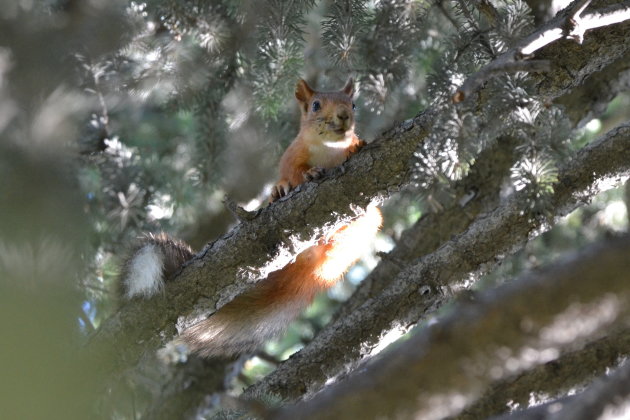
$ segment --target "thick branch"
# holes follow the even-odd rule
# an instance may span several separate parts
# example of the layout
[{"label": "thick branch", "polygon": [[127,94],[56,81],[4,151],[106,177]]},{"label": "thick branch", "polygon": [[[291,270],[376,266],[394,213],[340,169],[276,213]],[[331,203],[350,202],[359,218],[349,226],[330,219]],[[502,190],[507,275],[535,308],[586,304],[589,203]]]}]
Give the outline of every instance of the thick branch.
[{"label": "thick branch", "polygon": [[479,155],[469,175],[453,187],[453,199],[444,205],[442,212],[425,214],[412,226],[403,232],[394,249],[382,259],[335,315],[335,319],[344,318],[368,300],[377,297],[388,284],[391,279],[396,277],[406,265],[419,258],[434,251],[455,235],[464,232],[481,212],[493,209],[499,204],[500,188],[516,158],[516,147],[519,141],[510,137],[503,137]]},{"label": "thick branch", "polygon": [[[282,393],[285,397],[296,398],[307,392],[318,390],[327,380],[368,355],[378,345],[381,334],[397,326],[415,323],[427,311],[431,311],[446,300],[442,287],[467,278],[471,272],[482,271],[498,261],[498,256],[507,254],[530,238],[549,228],[549,224],[543,219],[533,220],[521,211],[528,199],[525,195],[515,195],[486,216],[475,221],[466,232],[454,238],[433,253],[423,258],[416,264],[405,269],[376,299],[370,300],[348,316],[327,326],[313,342],[280,366],[252,389],[261,392]],[[626,124],[618,127],[581,151],[560,173],[550,207],[549,212],[559,217],[569,212],[579,205],[589,201],[594,195],[612,185],[601,182],[604,178],[619,178],[630,174],[630,125]],[[345,352],[339,353],[338,348],[343,348]]]},{"label": "thick branch", "polygon": [[[630,235],[590,248],[545,269],[480,295],[476,303],[461,305],[444,321],[422,331],[360,374],[326,390],[308,402],[280,411],[278,419],[294,418],[298,412],[301,419],[348,418],[380,418],[390,416],[425,418],[437,418],[459,411],[463,403],[476,398],[491,381],[554,358],[557,351],[611,330],[630,315],[630,284],[627,280],[630,269]],[[453,395],[459,395],[458,403],[447,404]]]},{"label": "thick branch", "polygon": [[628,400],[626,399],[630,393],[630,364],[626,363],[625,365],[619,368],[610,375],[600,378],[591,385],[583,392],[567,403],[563,405],[561,409],[554,412],[550,419],[558,420],[562,419],[587,420],[598,418],[607,406],[613,406]]},{"label": "thick branch", "polygon": [[565,95],[559,98],[556,102],[562,105],[567,116],[578,126],[582,126],[590,121],[594,118],[601,116],[606,110],[611,100],[621,92],[625,91],[630,89],[630,53],[627,53],[615,62],[587,78],[582,86],[572,90]]},{"label": "thick branch", "polygon": [[627,399],[630,394],[630,364],[626,363],[609,375],[603,375],[591,384],[585,391],[524,410],[514,412],[492,419],[496,420],[561,420],[565,419],[578,420],[588,420],[600,418],[606,408],[627,404]]},{"label": "thick branch", "polygon": [[515,377],[500,381],[494,384],[485,392],[483,396],[454,418],[454,420],[471,420],[489,417],[506,411],[509,404],[527,407],[532,393],[543,395],[558,396],[591,380],[594,376],[604,374],[606,369],[617,364],[620,359],[630,355],[630,330],[623,329],[589,344],[583,348],[578,350],[567,352],[557,359],[543,364]]}]

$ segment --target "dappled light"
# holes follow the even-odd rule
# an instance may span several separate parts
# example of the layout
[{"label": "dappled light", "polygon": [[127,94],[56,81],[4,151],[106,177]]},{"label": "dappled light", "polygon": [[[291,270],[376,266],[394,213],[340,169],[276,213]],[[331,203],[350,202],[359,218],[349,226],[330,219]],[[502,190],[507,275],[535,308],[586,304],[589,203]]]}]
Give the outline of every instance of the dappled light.
[{"label": "dappled light", "polygon": [[3,338],[0,347],[0,418],[5,419],[339,419],[622,419],[630,414],[630,265],[630,105],[628,65],[630,58],[630,1],[414,0],[281,1],[221,0],[26,0],[3,2],[0,12],[0,321]]}]

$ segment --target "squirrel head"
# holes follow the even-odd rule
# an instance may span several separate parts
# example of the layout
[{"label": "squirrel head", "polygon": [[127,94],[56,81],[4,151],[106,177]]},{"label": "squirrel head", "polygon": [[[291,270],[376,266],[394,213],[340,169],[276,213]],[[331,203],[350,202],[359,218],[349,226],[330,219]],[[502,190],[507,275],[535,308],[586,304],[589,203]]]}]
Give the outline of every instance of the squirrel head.
[{"label": "squirrel head", "polygon": [[296,88],[295,95],[301,109],[301,130],[309,130],[315,135],[329,141],[340,141],[353,135],[355,122],[353,97],[354,91],[354,80],[350,77],[345,86],[340,91],[326,92],[320,92],[313,90],[302,78],[298,82]]}]

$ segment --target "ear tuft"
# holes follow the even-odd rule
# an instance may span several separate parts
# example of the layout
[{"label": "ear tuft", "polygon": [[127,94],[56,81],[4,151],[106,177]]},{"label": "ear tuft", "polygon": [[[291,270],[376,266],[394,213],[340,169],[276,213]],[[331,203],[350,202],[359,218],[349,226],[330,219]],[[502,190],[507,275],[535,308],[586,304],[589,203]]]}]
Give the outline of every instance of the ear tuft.
[{"label": "ear tuft", "polygon": [[297,83],[295,92],[295,96],[297,100],[303,103],[308,103],[314,94],[314,90],[309,86],[305,80],[299,79],[298,83]]},{"label": "ear tuft", "polygon": [[342,90],[345,94],[351,97],[353,96],[354,92],[354,81],[352,77],[350,77],[346,83],[346,84]]}]

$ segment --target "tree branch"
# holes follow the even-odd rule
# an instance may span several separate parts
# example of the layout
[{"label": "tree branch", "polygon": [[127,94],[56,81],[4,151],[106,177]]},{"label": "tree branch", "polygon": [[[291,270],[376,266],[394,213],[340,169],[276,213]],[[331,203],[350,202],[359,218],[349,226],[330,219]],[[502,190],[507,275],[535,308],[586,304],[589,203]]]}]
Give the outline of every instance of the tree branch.
[{"label": "tree branch", "polygon": [[581,0],[570,7],[530,35],[519,42],[496,59],[486,65],[476,73],[468,78],[456,92],[453,96],[453,102],[460,103],[481,87],[485,82],[498,73],[512,71],[525,71],[536,72],[549,70],[549,62],[545,60],[535,60],[538,64],[528,67],[525,60],[538,50],[560,39],[565,38],[575,39],[580,45],[583,41],[584,33],[588,30],[621,22],[630,19],[630,0],[615,5],[606,7],[583,16],[581,14],[590,1]]},{"label": "tree branch", "polygon": [[630,235],[596,245],[537,272],[480,295],[476,303],[460,305],[446,320],[423,330],[361,373],[337,385],[332,386],[311,400],[280,411],[275,419],[295,418],[298,412],[301,419],[347,418],[377,418],[389,416],[424,418],[440,418],[460,410],[465,403],[479,396],[482,389],[494,379],[501,378],[556,357],[558,351],[607,332],[630,316],[630,283],[626,280],[630,268]]},{"label": "tree branch", "polygon": [[[403,270],[377,298],[370,300],[348,316],[329,325],[306,347],[279,366],[279,368],[246,392],[281,393],[284,397],[297,398],[305,393],[316,391],[329,380],[371,353],[378,344],[382,335],[394,328],[415,323],[423,314],[433,311],[448,299],[446,286],[465,279],[472,273],[486,270],[499,261],[499,255],[505,255],[516,249],[524,242],[548,229],[550,225],[544,218],[532,219],[521,211],[528,199],[525,194],[517,194],[486,216],[478,219],[462,234],[457,236],[436,251]],[[612,130],[597,141],[583,149],[560,173],[548,211],[558,217],[589,201],[595,194],[612,185],[601,181],[606,178],[619,178],[630,175],[630,124],[624,124]],[[344,352],[340,354],[338,348],[343,348]]]},{"label": "tree branch", "polygon": [[395,278],[405,266],[418,258],[433,252],[455,235],[465,231],[481,212],[492,210],[499,204],[500,189],[516,158],[517,139],[505,136],[499,139],[479,155],[468,176],[453,186],[453,199],[444,205],[444,209],[438,213],[426,213],[412,226],[403,232],[394,249],[388,253],[361,283],[357,289],[334,316],[334,320],[346,317],[369,299],[377,297],[389,283],[390,279]]},{"label": "tree branch", "polygon": [[555,101],[564,107],[565,113],[576,126],[580,127],[592,120],[602,115],[606,110],[611,100],[616,97],[619,93],[630,89],[630,54],[625,54],[610,65],[595,73],[590,76],[585,80],[583,85],[572,90]]},{"label": "tree branch", "polygon": [[630,355],[630,330],[622,329],[593,342],[578,350],[566,352],[557,359],[538,366],[519,375],[496,382],[481,397],[452,420],[471,420],[489,417],[506,411],[509,404],[513,406],[527,407],[532,394],[548,395],[552,397],[560,395],[593,379],[594,375],[601,375],[610,367],[616,365],[620,359]]},{"label": "tree branch", "polygon": [[627,403],[627,398],[630,393],[630,364],[626,363],[609,375],[603,375],[588,386],[585,391],[521,411],[517,411],[492,419],[497,420],[560,420],[564,419],[579,420],[588,420],[600,418],[606,408],[610,408]]}]

